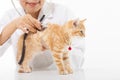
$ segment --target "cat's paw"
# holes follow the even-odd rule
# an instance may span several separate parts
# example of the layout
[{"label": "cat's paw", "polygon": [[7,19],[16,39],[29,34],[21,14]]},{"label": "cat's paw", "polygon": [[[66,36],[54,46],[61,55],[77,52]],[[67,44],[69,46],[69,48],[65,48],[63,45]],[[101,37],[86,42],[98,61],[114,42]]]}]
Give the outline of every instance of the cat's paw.
[{"label": "cat's paw", "polygon": [[32,68],[31,68],[28,66],[22,66],[24,65],[20,66],[19,70],[17,71],[20,73],[28,73],[32,72]]},{"label": "cat's paw", "polygon": [[18,73],[24,73],[24,72],[23,68],[19,68]]},{"label": "cat's paw", "polygon": [[19,68],[18,72],[21,73],[28,73],[32,72],[32,69],[27,67],[25,68]]},{"label": "cat's paw", "polygon": [[68,73],[68,74],[72,74],[73,72],[73,70],[70,66],[66,68],[66,69]]},{"label": "cat's paw", "polygon": [[69,73],[66,71],[59,71],[59,74],[62,75],[67,75]]},{"label": "cat's paw", "polygon": [[68,71],[68,74],[73,74],[73,70],[72,69]]},{"label": "cat's paw", "polygon": [[29,73],[33,71],[32,70],[30,67],[25,67],[24,70],[25,73]]}]

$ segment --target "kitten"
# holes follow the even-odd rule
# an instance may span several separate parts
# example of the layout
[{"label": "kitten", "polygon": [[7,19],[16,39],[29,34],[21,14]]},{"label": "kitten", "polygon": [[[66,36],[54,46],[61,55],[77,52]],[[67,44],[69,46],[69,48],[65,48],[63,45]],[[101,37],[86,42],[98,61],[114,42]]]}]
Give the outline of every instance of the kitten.
[{"label": "kitten", "polygon": [[[85,37],[85,29],[84,24],[83,24],[85,20],[71,20],[67,22],[62,26],[55,24],[48,24],[48,27],[43,31],[36,31],[38,32],[34,34],[32,33],[28,33],[28,35],[25,41],[26,43],[25,42],[26,47],[24,60],[22,64],[20,65],[19,72],[30,72],[33,70],[31,69],[29,63],[31,59],[32,61],[33,56],[34,56],[40,52],[50,49],[52,53],[53,59],[55,62],[59,71],[59,74],[69,74],[73,73],[73,71],[70,64],[68,49],[68,46],[70,46],[71,41],[70,41],[73,36],[76,36]],[[18,46],[17,59],[18,63],[21,57],[23,44],[22,45],[23,41],[23,36],[22,34],[18,41]]]}]

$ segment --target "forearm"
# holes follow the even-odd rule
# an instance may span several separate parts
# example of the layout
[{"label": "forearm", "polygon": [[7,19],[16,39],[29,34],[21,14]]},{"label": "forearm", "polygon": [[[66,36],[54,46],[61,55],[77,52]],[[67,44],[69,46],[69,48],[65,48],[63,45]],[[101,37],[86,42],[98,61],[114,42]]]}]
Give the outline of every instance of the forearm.
[{"label": "forearm", "polygon": [[[15,31],[17,28],[21,29],[23,32],[28,33],[28,30],[34,33],[37,32],[36,27],[37,29],[41,29],[41,27],[40,22],[31,16],[32,15],[26,14],[28,15],[22,16],[17,18],[7,25],[5,26],[0,35],[0,45],[1,45],[6,42],[9,38]],[[26,28],[28,29],[25,29]]]},{"label": "forearm", "polygon": [[12,21],[12,22],[6,25],[3,29],[0,35],[0,45],[4,44],[15,31],[17,29],[14,21]]}]

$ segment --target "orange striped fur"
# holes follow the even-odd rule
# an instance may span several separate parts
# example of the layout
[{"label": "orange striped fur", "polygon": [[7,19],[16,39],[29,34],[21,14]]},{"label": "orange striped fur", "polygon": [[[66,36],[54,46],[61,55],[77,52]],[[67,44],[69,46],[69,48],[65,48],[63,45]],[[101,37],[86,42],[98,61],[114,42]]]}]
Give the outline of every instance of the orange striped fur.
[{"label": "orange striped fur", "polygon": [[[44,31],[40,32],[38,30],[38,32],[34,34],[32,33],[28,33],[28,35],[26,39],[26,48],[25,57],[23,62],[21,66],[20,64],[19,72],[31,72],[32,70],[29,64],[30,61],[33,57],[34,56],[39,52],[43,52],[42,51],[50,49],[52,53],[51,55],[53,55],[53,60],[54,60],[59,71],[59,74],[69,74],[73,73],[73,71],[70,64],[69,56],[67,48],[67,46],[71,45],[70,44],[70,39],[74,36],[86,37],[85,36],[85,29],[84,24],[83,24],[85,20],[71,20],[67,22],[62,26],[55,24],[48,24],[47,30],[46,28]],[[18,43],[18,47],[17,58],[16,58],[18,62],[20,60],[22,51],[23,35],[19,38]]]}]

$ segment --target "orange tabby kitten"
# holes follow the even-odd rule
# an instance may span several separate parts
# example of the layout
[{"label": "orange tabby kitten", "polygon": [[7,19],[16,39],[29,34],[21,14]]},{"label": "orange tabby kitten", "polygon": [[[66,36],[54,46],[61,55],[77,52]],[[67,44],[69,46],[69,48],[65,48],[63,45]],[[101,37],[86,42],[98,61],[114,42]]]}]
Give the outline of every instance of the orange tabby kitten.
[{"label": "orange tabby kitten", "polygon": [[[48,24],[48,27],[43,31],[36,31],[38,32],[34,34],[32,33],[28,33],[28,35],[25,41],[26,43],[25,42],[26,47],[24,60],[22,64],[20,65],[19,72],[30,72],[32,71],[29,64],[30,60],[32,60],[33,56],[34,56],[40,52],[42,52],[42,51],[50,49],[52,53],[51,55],[53,55],[53,58],[56,64],[59,71],[59,74],[69,74],[73,73],[73,71],[71,67],[69,57],[68,50],[68,46],[70,46],[70,41],[73,36],[76,36],[85,37],[85,28],[83,22],[86,20],[71,20],[67,22],[62,26],[60,26],[56,24]],[[21,57],[23,44],[22,45],[23,41],[23,35],[19,38],[18,42],[18,46],[17,59],[18,63]]]}]

